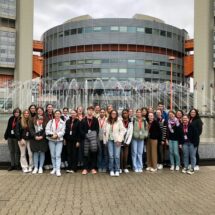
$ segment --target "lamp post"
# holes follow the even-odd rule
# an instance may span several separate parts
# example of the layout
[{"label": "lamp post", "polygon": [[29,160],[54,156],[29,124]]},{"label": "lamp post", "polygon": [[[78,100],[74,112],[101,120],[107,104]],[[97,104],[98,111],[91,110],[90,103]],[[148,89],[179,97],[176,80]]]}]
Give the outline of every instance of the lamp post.
[{"label": "lamp post", "polygon": [[173,106],[173,87],[172,89],[173,79],[172,81],[173,77],[173,62],[175,59],[175,57],[174,56],[170,56],[169,59],[171,63],[170,72],[170,109],[172,112]]}]

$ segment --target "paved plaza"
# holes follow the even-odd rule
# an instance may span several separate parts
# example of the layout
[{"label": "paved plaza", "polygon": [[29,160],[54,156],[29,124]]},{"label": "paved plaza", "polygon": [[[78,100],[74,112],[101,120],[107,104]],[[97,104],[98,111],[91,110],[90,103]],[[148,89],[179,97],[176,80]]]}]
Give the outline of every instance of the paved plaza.
[{"label": "paved plaza", "polygon": [[171,172],[167,169],[157,173],[151,173],[145,172],[141,174],[133,173],[123,174],[119,177],[111,177],[107,174],[101,173],[102,174],[82,176],[80,173],[71,174],[67,174],[62,171],[62,177],[51,176],[48,171],[41,175],[23,174],[17,171],[9,172],[5,170],[0,170],[0,215],[11,214],[29,215],[34,214],[54,214],[58,215],[63,214],[140,214],[157,214],[161,215],[168,214],[215,214],[215,167],[202,167],[200,171],[191,176],[186,174]]}]

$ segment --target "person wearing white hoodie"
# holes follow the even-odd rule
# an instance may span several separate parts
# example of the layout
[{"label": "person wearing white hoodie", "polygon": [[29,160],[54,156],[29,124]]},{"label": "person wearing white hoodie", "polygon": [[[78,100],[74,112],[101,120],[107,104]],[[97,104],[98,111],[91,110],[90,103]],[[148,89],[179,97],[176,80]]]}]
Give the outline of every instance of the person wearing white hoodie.
[{"label": "person wearing white hoodie", "polygon": [[110,176],[119,176],[120,166],[120,153],[121,145],[124,139],[124,137],[126,130],[124,126],[123,125],[122,120],[118,118],[118,113],[116,110],[112,110],[109,115],[106,125],[104,129],[103,138],[103,142],[108,145],[109,161],[109,166]]},{"label": "person wearing white hoodie", "polygon": [[65,131],[65,122],[60,118],[61,116],[61,112],[60,110],[56,110],[54,113],[54,119],[50,120],[46,126],[46,134],[48,141],[50,150],[53,169],[50,174],[56,174],[57,176],[61,176],[60,168],[61,164],[61,156],[63,144],[63,138]]}]

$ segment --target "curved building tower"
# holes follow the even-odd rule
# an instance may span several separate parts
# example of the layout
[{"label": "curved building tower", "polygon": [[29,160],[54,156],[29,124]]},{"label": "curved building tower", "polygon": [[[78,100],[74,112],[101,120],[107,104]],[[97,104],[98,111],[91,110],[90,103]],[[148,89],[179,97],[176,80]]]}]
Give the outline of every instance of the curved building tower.
[{"label": "curved building tower", "polygon": [[70,19],[64,23],[49,30],[43,34],[44,50],[44,79],[50,81],[55,81],[63,78],[69,81],[75,79],[79,86],[85,86],[87,82],[88,89],[92,88],[95,81],[100,82],[102,86],[106,86],[106,83],[113,83],[117,81],[119,88],[123,86],[123,83],[158,83],[169,82],[170,78],[170,70],[171,64],[169,57],[174,55],[173,70],[173,83],[182,84],[184,79],[183,74],[184,41],[187,37],[186,31],[164,23],[162,20],[153,17],[142,15],[136,15],[132,18],[110,18],[94,19],[88,15]]}]

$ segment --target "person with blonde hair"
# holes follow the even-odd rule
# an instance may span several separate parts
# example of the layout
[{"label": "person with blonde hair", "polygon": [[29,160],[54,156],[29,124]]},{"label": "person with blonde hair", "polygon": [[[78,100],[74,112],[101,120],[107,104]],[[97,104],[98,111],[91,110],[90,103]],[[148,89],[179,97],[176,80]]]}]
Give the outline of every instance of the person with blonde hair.
[{"label": "person with blonde hair", "polygon": [[[20,149],[21,154],[20,161],[22,169],[24,173],[32,172],[33,163],[32,152],[30,146],[30,141],[31,137],[29,128],[30,126],[30,112],[27,108],[25,111],[24,109],[22,116],[20,120],[17,124],[15,130],[15,135],[18,140],[18,144]],[[27,161],[26,156],[26,149],[27,149],[29,160],[29,162]]]}]

